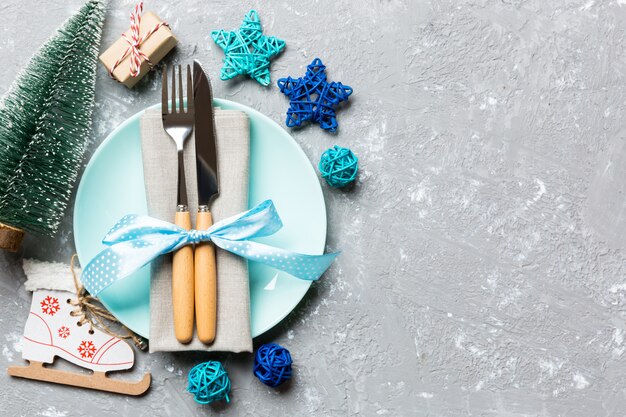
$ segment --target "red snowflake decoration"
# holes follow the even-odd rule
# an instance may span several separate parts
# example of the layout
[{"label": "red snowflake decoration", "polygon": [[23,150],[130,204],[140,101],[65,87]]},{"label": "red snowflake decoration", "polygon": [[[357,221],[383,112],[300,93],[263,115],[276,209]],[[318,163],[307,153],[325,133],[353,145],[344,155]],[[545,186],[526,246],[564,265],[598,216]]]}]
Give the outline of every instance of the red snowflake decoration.
[{"label": "red snowflake decoration", "polygon": [[92,341],[82,341],[80,345],[78,347],[78,351],[82,358],[91,358],[95,355],[96,349],[96,348]]},{"label": "red snowflake decoration", "polygon": [[46,314],[53,316],[55,314],[59,311],[60,307],[59,303],[58,298],[49,296],[46,296],[40,303],[42,310],[43,313]]},{"label": "red snowflake decoration", "polygon": [[69,328],[65,326],[61,326],[58,330],[58,334],[60,338],[66,339],[70,334],[70,330]]}]

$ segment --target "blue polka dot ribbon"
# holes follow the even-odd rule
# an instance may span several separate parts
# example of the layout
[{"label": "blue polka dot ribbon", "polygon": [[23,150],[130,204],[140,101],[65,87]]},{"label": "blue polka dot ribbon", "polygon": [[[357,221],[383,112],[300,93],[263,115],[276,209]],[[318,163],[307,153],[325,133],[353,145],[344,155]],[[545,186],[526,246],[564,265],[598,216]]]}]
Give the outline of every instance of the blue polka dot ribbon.
[{"label": "blue polka dot ribbon", "polygon": [[102,243],[109,246],[95,256],[87,265],[83,271],[81,279],[85,288],[91,295],[96,296],[103,290],[115,282],[132,274],[161,255],[175,251],[183,246],[211,240],[217,247],[252,261],[259,262],[290,274],[302,280],[317,280],[331,264],[338,254],[308,255],[277,248],[249,240],[272,235],[282,228],[282,222],[271,200],[267,200],[247,211],[216,223],[206,231],[186,230],[171,223],[143,215],[127,215],[120,219],[104,238]]}]

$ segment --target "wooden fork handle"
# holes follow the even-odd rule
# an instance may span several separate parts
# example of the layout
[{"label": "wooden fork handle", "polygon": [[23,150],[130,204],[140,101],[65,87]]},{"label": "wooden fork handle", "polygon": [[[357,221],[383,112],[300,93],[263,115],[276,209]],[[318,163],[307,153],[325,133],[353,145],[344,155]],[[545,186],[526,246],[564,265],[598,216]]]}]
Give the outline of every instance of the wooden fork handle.
[{"label": "wooden fork handle", "polygon": [[[194,313],[194,284],[193,251],[192,247],[188,245],[181,248],[173,254],[172,268],[172,295],[173,309],[174,327],[176,339],[181,343],[189,343],[193,337]],[[177,211],[175,217],[175,224],[188,230],[191,229],[191,221],[189,211]]]},{"label": "wooden fork handle", "polygon": [[[200,341],[206,344],[210,344],[214,341],[216,333],[217,305],[217,282],[215,248],[212,242],[203,242],[195,246],[194,262],[195,260],[195,301],[196,323],[198,337]],[[207,230],[213,223],[212,216],[209,211],[200,211],[197,213],[196,224],[196,230]]]}]

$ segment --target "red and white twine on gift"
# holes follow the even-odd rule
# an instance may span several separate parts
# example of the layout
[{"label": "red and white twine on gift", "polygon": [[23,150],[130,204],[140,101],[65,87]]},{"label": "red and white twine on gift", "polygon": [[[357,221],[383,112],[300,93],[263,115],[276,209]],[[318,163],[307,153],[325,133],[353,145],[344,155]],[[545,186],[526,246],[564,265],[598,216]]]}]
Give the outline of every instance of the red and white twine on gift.
[{"label": "red and white twine on gift", "polygon": [[160,22],[151,30],[142,36],[140,38],[140,31],[141,15],[143,11],[143,1],[141,1],[130,14],[131,26],[130,25],[131,34],[130,38],[123,32],[122,37],[128,42],[129,46],[126,50],[110,69],[109,73],[112,78],[115,78],[113,74],[115,70],[130,53],[130,76],[135,77],[139,76],[142,59],[145,60],[152,68],[152,64],[148,57],[140,48],[141,44],[151,36],[163,26],[170,27],[166,22]]}]

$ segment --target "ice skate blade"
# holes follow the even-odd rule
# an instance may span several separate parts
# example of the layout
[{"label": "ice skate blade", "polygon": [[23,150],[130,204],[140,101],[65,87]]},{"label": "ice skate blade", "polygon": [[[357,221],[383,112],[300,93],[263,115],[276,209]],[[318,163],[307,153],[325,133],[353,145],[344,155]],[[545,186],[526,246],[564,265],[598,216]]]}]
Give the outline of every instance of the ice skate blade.
[{"label": "ice skate blade", "polygon": [[137,382],[123,381],[107,377],[104,372],[95,372],[91,375],[83,375],[65,371],[44,367],[42,362],[30,361],[28,366],[13,366],[8,368],[7,373],[12,376],[67,385],[134,396],[140,395],[146,392],[150,386],[151,380],[151,374],[146,372],[143,379]]}]

